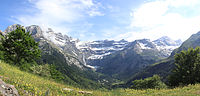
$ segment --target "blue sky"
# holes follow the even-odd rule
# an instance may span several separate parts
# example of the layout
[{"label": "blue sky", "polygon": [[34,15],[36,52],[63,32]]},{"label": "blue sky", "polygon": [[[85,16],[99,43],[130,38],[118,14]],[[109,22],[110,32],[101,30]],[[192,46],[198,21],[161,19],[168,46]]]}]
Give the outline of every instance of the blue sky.
[{"label": "blue sky", "polygon": [[162,36],[168,36],[175,40],[180,39],[185,40],[192,34],[200,31],[200,0],[0,0],[0,30],[5,30],[6,27],[13,24],[20,24],[26,26],[33,25],[37,25],[49,27],[56,31],[84,41],[95,40],[112,39],[116,40],[125,39],[131,41],[136,39],[140,39],[147,38],[153,40],[161,37]]}]

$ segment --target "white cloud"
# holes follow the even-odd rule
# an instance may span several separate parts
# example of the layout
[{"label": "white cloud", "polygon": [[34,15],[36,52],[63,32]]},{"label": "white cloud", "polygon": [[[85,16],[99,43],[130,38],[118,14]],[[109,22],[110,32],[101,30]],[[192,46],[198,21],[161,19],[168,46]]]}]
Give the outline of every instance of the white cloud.
[{"label": "white cloud", "polygon": [[104,14],[100,12],[95,10],[95,9],[92,10],[87,13],[91,16],[104,16]]},{"label": "white cloud", "polygon": [[166,3],[161,1],[154,1],[156,2],[152,2],[144,4],[138,9],[135,11],[131,13],[132,18],[133,17],[131,25],[133,27],[152,27],[162,23],[162,15],[165,14],[168,9],[168,7]]},{"label": "white cloud", "polygon": [[15,19],[15,23],[19,23],[27,26],[28,25],[36,24],[37,25],[44,25],[53,29],[58,32],[66,33],[77,29],[72,29],[73,26],[76,26],[77,23],[75,22],[86,22],[84,21],[86,18],[90,18],[87,16],[100,16],[105,15],[99,11],[99,9],[101,6],[101,4],[92,0],[28,0],[32,5],[33,6],[32,9],[33,11],[29,14],[16,16]]},{"label": "white cloud", "polygon": [[[107,29],[103,29],[99,31],[103,34],[104,39],[111,40],[121,40],[122,38],[117,36],[118,34],[124,32],[124,29],[118,26],[113,26]],[[115,37],[116,36],[118,37]]]},{"label": "white cloud", "polygon": [[[137,39],[141,39],[145,38],[156,39],[160,37],[165,35],[170,37],[173,39],[177,39],[181,38],[183,40],[187,39],[192,34],[198,32],[200,29],[200,11],[198,14],[198,10],[200,5],[200,0],[158,0],[156,1],[148,2],[142,5],[137,9],[134,9],[130,16],[131,16],[131,23],[129,27],[131,31],[128,32],[123,34],[121,34],[116,38],[126,38],[130,41]],[[195,15],[191,14],[195,13]]]},{"label": "white cloud", "polygon": [[[75,33],[75,37],[79,37],[82,39],[95,39],[100,38],[104,39],[105,38],[118,40],[122,39],[126,39],[130,41],[137,39],[149,38],[150,39],[156,39],[162,36],[167,35],[173,39],[177,39],[181,38],[183,40],[187,39],[192,33],[195,33],[200,30],[200,12],[197,11],[200,10],[200,0],[153,0],[155,1],[150,0],[146,2],[136,9],[133,9],[130,13],[130,17],[127,17],[126,10],[122,10],[119,6],[109,5],[105,6],[101,5],[101,3],[105,5],[102,1],[98,2],[94,0],[26,0],[31,3],[31,9],[27,9],[32,12],[19,15],[11,18],[15,18],[15,23],[19,23],[25,25],[30,25],[34,24],[39,25],[44,25],[51,28],[57,32],[67,33],[71,35]],[[103,27],[97,28],[99,24],[94,24],[94,27],[90,22],[98,23],[97,18],[87,19],[95,16],[103,16],[103,19],[112,19],[114,21],[112,22],[107,21],[107,24],[111,26],[118,26],[116,27]],[[130,23],[129,23],[127,18],[131,18]],[[131,24],[127,27],[123,27],[129,24]],[[102,32],[97,34],[97,31]],[[91,31],[90,29],[94,30],[96,31]],[[123,32],[126,33],[119,34]]]},{"label": "white cloud", "polygon": [[169,2],[171,6],[177,7],[184,6],[194,6],[199,4],[200,3],[199,0],[169,0],[166,2]]}]

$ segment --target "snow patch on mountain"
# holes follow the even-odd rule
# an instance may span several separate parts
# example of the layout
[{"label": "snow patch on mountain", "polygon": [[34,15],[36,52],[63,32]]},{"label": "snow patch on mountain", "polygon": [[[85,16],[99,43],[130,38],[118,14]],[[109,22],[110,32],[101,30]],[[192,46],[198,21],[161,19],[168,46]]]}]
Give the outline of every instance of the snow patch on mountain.
[{"label": "snow patch on mountain", "polygon": [[136,40],[133,42],[129,42],[124,40],[119,41],[107,40],[96,41],[86,42],[80,41],[76,43],[76,47],[82,51],[84,54],[84,52],[87,53],[86,59],[95,60],[99,59],[103,59],[104,57],[113,53],[117,51],[123,50],[125,48],[129,46],[129,44],[136,42],[134,43],[136,44],[135,47],[137,49],[134,49],[142,52],[142,50],[158,50],[164,57],[168,57],[174,49],[178,48],[181,44],[182,42],[179,40],[173,40],[166,36],[165,36],[153,41],[146,39]]},{"label": "snow patch on mountain", "polygon": [[76,43],[76,47],[79,49],[84,50],[82,49],[88,48],[88,45],[87,45],[89,42],[84,41],[80,41]]},{"label": "snow patch on mountain", "polygon": [[123,40],[119,41],[107,40],[102,40],[100,41],[84,42],[80,42],[76,43],[77,48],[85,52],[90,52],[90,55],[86,58],[89,59],[103,59],[103,57],[111,54],[117,51],[124,49],[124,48],[128,43],[127,41]]},{"label": "snow patch on mountain", "polygon": [[52,42],[57,45],[64,46],[66,41],[61,33],[53,33],[55,32],[51,29],[49,28],[43,32],[43,36],[48,40]]},{"label": "snow patch on mountain", "polygon": [[148,44],[142,43],[138,43],[142,50],[143,49],[153,49],[147,45]]},{"label": "snow patch on mountain", "polygon": [[89,57],[86,59],[103,59],[103,57],[111,54],[111,52],[110,52],[103,54],[99,55],[95,55],[93,54]]}]

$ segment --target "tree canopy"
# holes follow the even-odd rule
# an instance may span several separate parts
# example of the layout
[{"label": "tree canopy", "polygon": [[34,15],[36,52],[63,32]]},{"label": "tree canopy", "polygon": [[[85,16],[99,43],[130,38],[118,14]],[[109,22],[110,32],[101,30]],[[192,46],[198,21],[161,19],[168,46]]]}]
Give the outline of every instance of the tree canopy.
[{"label": "tree canopy", "polygon": [[200,53],[199,55],[200,51],[200,47],[198,47],[194,49],[193,48],[189,48],[189,49],[185,51],[181,51],[181,52],[176,54],[175,57],[175,67],[172,71],[172,73],[169,77],[169,82],[171,86],[185,85],[199,83],[200,81]]},{"label": "tree canopy", "polygon": [[19,26],[17,26],[17,29],[5,35],[5,36],[2,40],[2,50],[4,54],[4,57],[5,61],[16,65],[20,65],[24,62],[28,62],[28,63],[33,61],[40,56],[41,51],[39,49],[38,44],[31,35],[30,32],[26,32],[24,28]]}]

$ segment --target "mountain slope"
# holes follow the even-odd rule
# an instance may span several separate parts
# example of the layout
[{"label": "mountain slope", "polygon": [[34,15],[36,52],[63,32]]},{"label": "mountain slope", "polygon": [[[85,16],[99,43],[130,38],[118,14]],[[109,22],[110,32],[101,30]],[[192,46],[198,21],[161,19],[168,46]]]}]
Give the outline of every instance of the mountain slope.
[{"label": "mountain slope", "polygon": [[134,75],[133,76],[128,82],[129,85],[131,82],[131,81],[142,78],[150,77],[154,75],[155,74],[157,74],[163,77],[164,82],[165,81],[167,80],[167,76],[169,75],[171,71],[174,67],[174,55],[177,53],[181,52],[183,50],[187,50],[189,48],[197,48],[195,47],[200,46],[200,32],[199,32],[195,34],[194,34],[189,38],[185,41],[184,41],[180,47],[174,50],[170,56],[165,60],[164,60],[161,62],[156,63],[147,67],[143,70]]},{"label": "mountain slope", "polygon": [[191,37],[189,38],[184,42],[183,43],[180,47],[172,52],[171,56],[174,56],[176,52],[177,53],[178,53],[182,51],[183,50],[187,50],[189,48],[197,48],[195,47],[200,46],[200,42],[199,44],[200,40],[200,32],[196,32],[198,33],[191,35],[193,36],[189,36]]}]

